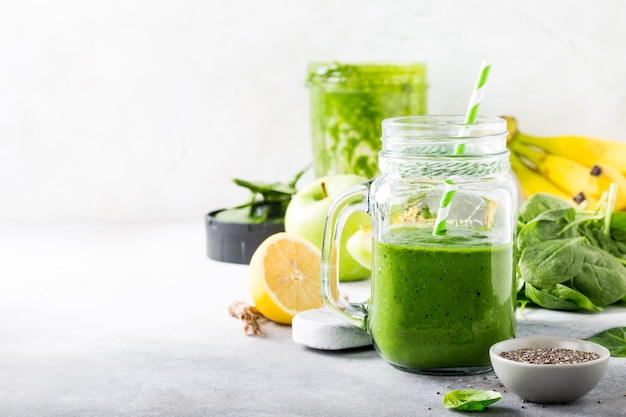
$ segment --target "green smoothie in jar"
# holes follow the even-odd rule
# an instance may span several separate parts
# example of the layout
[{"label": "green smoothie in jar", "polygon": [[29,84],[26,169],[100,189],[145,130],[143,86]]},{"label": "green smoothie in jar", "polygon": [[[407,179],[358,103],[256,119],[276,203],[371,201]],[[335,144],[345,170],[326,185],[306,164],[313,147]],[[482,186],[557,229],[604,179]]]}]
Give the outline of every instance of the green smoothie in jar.
[{"label": "green smoothie in jar", "polygon": [[493,244],[487,233],[467,228],[451,228],[445,236],[434,236],[431,228],[405,226],[391,229],[382,240],[374,245],[374,263],[377,267],[372,276],[372,299],[369,314],[369,329],[377,349],[388,362],[398,367],[427,373],[431,370],[447,369],[452,374],[459,368],[483,368],[491,365],[488,352],[490,345],[514,336],[513,253],[512,244]]},{"label": "green smoothie in jar", "polygon": [[426,65],[418,63],[408,64],[354,64],[332,63],[311,63],[308,68],[307,84],[310,89],[311,121],[314,171],[317,177],[335,174],[356,174],[372,179],[378,172],[378,153],[381,148],[381,123],[383,119],[396,116],[421,115],[426,113]]},{"label": "green smoothie in jar", "polygon": [[[385,361],[404,371],[433,375],[476,375],[490,370],[489,348],[496,342],[514,337],[515,323],[515,274],[514,247],[517,212],[517,191],[514,178],[510,174],[509,152],[506,146],[506,121],[501,118],[483,116],[468,124],[462,115],[442,116],[433,115],[392,118],[383,121],[383,147],[379,155],[380,174],[373,180],[354,187],[337,197],[327,212],[321,256],[321,287],[324,304],[337,314],[370,333],[376,350]],[[371,294],[366,302],[351,302],[340,296],[337,270],[341,265],[341,257],[334,256],[347,216],[359,212],[369,213],[371,220]],[[458,153],[459,145],[464,145],[464,153]]]}]

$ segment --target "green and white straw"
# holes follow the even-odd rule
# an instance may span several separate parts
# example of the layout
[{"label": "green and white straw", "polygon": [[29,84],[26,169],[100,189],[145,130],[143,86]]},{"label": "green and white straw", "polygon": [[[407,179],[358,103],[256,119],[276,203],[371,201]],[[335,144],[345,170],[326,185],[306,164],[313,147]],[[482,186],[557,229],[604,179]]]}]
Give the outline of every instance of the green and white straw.
[{"label": "green and white straw", "polygon": [[[479,107],[482,101],[491,66],[487,61],[482,61],[479,73],[477,78],[475,87],[468,106],[465,119],[465,124],[471,124],[475,122]],[[444,181],[445,189],[444,195],[441,200],[433,233],[435,235],[441,235],[445,233],[447,219],[452,201],[457,190],[457,185],[451,180]],[[457,146],[455,150],[455,154],[459,155],[464,153],[466,144],[462,143]]]},{"label": "green and white straw", "polygon": [[491,64],[486,61],[482,61],[480,71],[477,79],[475,88],[470,100],[466,114],[465,124],[470,124],[474,123],[477,115],[480,104],[484,96],[485,87],[488,79],[489,73],[491,68]]}]

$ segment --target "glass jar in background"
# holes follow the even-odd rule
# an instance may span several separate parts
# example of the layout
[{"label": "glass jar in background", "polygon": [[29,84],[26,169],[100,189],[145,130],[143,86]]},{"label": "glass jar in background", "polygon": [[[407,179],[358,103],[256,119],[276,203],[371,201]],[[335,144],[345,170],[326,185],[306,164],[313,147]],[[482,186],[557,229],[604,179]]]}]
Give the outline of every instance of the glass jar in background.
[{"label": "glass jar in background", "polygon": [[400,64],[356,64],[334,63],[311,63],[308,68],[307,85],[310,90],[310,104],[314,171],[316,177],[337,174],[356,174],[372,179],[378,172],[378,153],[381,148],[381,123],[383,119],[397,116],[422,115],[426,113],[427,100],[426,65],[422,63]]},{"label": "glass jar in background", "polygon": [[[494,343],[513,337],[515,328],[515,266],[513,245],[516,225],[517,190],[509,168],[509,152],[506,147],[507,126],[504,118],[478,117],[474,124],[465,124],[463,116],[419,116],[386,119],[383,123],[382,146],[379,161],[381,172],[373,181],[350,189],[335,200],[328,212],[322,248],[322,291],[325,304],[371,334],[376,350],[386,361],[403,370],[432,375],[456,375],[481,373],[490,369],[489,349]],[[339,296],[336,272],[342,258],[336,255],[335,241],[339,239],[347,216],[357,210],[371,214],[372,224],[371,294],[367,303],[351,303]],[[436,224],[446,225],[443,230],[436,229]]]}]

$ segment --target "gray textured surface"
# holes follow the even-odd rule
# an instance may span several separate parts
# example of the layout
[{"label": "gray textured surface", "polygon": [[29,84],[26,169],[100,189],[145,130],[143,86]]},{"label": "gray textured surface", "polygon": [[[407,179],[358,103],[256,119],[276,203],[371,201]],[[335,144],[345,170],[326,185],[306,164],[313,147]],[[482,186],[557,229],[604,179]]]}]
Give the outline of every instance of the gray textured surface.
[{"label": "gray textured surface", "polygon": [[[203,224],[153,225],[0,225],[0,388],[0,417],[47,416],[358,416],[451,416],[460,414],[442,408],[442,395],[449,389],[469,387],[504,391],[493,373],[470,377],[433,377],[404,373],[384,363],[370,347],[336,352],[309,349],[291,341],[291,327],[264,322],[264,336],[244,336],[240,324],[225,312],[230,302],[247,298],[247,267],[207,260],[204,249]],[[502,416],[626,416],[626,359],[611,358],[608,372],[595,390],[572,404],[547,406],[523,402],[509,392],[483,415]],[[606,327],[626,325],[625,307],[600,314],[569,314],[527,310],[518,324],[518,335],[557,335],[586,337]],[[347,291],[363,292],[367,282],[347,286]]]}]

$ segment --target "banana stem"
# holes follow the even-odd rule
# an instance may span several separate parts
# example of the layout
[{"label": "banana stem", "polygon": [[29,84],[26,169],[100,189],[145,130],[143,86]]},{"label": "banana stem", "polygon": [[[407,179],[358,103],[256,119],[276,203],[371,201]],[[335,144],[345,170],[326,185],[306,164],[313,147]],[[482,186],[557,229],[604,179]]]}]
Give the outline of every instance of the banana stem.
[{"label": "banana stem", "polygon": [[515,118],[511,116],[505,116],[507,115],[501,117],[506,120],[507,124],[507,130],[508,132],[506,142],[509,143],[514,139],[515,139],[518,133],[517,124],[517,122]]}]

